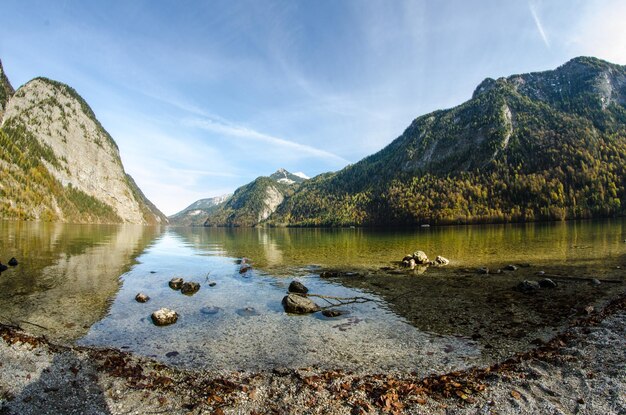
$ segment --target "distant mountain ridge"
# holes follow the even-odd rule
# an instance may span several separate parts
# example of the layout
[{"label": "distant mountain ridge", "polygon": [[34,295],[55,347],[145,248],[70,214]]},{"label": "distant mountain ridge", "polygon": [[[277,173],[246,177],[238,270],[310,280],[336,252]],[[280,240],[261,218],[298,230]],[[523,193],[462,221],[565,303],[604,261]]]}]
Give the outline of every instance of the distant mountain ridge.
[{"label": "distant mountain ridge", "polygon": [[70,86],[45,78],[35,78],[14,91],[9,82],[0,63],[0,197],[0,218],[89,223],[123,223],[154,224],[167,223],[167,219],[144,195],[133,180],[124,170],[117,145],[100,123],[87,103]]},{"label": "distant mountain ridge", "polygon": [[281,167],[280,169],[268,177],[272,178],[271,179],[275,180],[280,183],[291,184],[295,183],[299,184],[303,182],[309,178],[302,173],[291,173]]},{"label": "distant mountain ridge", "polygon": [[181,211],[168,217],[170,224],[176,226],[203,226],[209,215],[215,211],[217,207],[232,197],[232,193],[210,198],[201,199],[193,203]]},{"label": "distant mountain ridge", "polygon": [[247,184],[237,189],[231,197],[211,211],[204,224],[206,226],[222,226],[226,227],[255,226],[263,222],[269,218],[283,201],[293,195],[300,185],[306,181],[303,174],[295,175],[281,168],[268,177],[262,176]]}]

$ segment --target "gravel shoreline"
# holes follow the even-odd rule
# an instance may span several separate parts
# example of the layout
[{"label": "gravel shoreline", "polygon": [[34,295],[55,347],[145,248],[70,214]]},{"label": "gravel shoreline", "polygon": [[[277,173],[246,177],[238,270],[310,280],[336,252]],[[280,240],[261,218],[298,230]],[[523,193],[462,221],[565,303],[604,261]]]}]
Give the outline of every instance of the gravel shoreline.
[{"label": "gravel shoreline", "polygon": [[0,414],[259,414],[263,413],[322,414],[406,413],[421,414],[626,414],[626,293],[602,309],[576,321],[568,329],[545,344],[492,366],[424,378],[408,373],[357,375],[340,371],[322,371],[311,368],[275,370],[267,372],[216,372],[184,370],[117,350],[58,345],[10,326],[0,326]]}]

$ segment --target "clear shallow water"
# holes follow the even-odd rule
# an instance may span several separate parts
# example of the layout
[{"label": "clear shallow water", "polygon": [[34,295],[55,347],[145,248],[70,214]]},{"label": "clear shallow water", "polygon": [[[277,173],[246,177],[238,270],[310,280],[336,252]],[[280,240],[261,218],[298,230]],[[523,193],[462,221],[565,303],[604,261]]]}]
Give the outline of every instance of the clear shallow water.
[{"label": "clear shallow water", "polygon": [[[89,345],[116,347],[154,357],[176,365],[229,370],[312,366],[376,371],[394,369],[427,372],[458,369],[527,348],[533,339],[546,337],[576,315],[581,307],[602,302],[623,291],[623,284],[607,284],[592,288],[584,278],[595,277],[623,281],[623,270],[615,268],[625,261],[624,220],[594,222],[437,228],[384,232],[371,230],[148,228],[128,226],[87,226],[0,222],[0,261],[16,255],[21,265],[0,274],[0,318],[54,338]],[[319,314],[295,317],[284,313],[280,304],[290,281],[296,277],[317,294],[345,297],[364,296],[373,301],[340,307],[349,314],[332,320]],[[382,269],[419,248],[433,257],[440,253],[453,261],[450,267],[429,270],[421,275],[408,273],[394,274]],[[521,279],[535,279],[538,270],[569,277],[556,290],[528,296],[510,289]],[[155,327],[148,316],[161,306],[176,310],[181,318],[174,326]],[[170,289],[166,283],[174,276],[201,283],[202,289],[191,297]],[[531,267],[497,275],[479,276],[469,270],[480,265],[498,269],[509,263],[531,263]],[[359,275],[330,279],[318,278],[320,269],[353,270]],[[240,275],[237,259],[251,258],[253,270]],[[147,293],[152,299],[144,305],[134,301],[137,292]]]}]

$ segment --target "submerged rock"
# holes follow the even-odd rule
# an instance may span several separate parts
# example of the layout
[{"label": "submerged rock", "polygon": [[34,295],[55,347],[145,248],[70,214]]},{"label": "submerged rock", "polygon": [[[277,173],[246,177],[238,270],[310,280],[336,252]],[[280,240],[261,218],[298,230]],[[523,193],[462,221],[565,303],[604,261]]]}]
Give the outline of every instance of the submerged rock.
[{"label": "submerged rock", "polygon": [[175,290],[177,290],[181,289],[184,281],[182,278],[178,277],[176,278],[172,278],[169,282],[169,287]]},{"label": "submerged rock", "polygon": [[325,317],[331,318],[338,317],[345,314],[345,312],[340,310],[333,310],[327,309],[329,310],[323,310],[322,313]]},{"label": "submerged rock", "polygon": [[17,266],[18,264],[18,262],[15,257],[13,257],[8,261],[8,265],[11,266]]},{"label": "submerged rock", "polygon": [[235,312],[239,315],[245,317],[258,316],[261,314],[253,307],[244,307],[246,308],[239,309]]},{"label": "submerged rock", "polygon": [[525,280],[521,282],[516,286],[516,290],[526,293],[534,292],[538,290],[539,290],[540,286],[539,282],[533,281]]},{"label": "submerged rock", "polygon": [[300,282],[295,280],[290,283],[290,284],[288,288],[288,292],[292,293],[303,294],[307,294],[309,290],[306,286],[305,286]]},{"label": "submerged rock", "polygon": [[169,325],[176,323],[178,318],[178,314],[174,311],[166,308],[162,308],[152,313],[151,317],[154,324],[158,326],[162,326]]},{"label": "submerged rock", "polygon": [[218,314],[221,310],[221,308],[216,306],[205,306],[207,307],[202,307],[200,310],[201,313],[207,315],[213,315]]},{"label": "submerged rock", "polygon": [[557,283],[552,280],[548,278],[543,278],[545,279],[541,279],[538,283],[541,288],[555,288],[557,287]]},{"label": "submerged rock", "polygon": [[199,291],[200,287],[200,284],[196,282],[184,282],[181,287],[181,293],[187,295],[192,295]]},{"label": "submerged rock", "polygon": [[136,301],[142,303],[144,303],[150,300],[150,297],[147,295],[143,293],[138,293],[135,298]]},{"label": "submerged rock", "polygon": [[307,314],[316,312],[320,310],[320,308],[315,302],[308,298],[295,294],[289,294],[283,298],[282,302],[285,312],[295,314]]}]

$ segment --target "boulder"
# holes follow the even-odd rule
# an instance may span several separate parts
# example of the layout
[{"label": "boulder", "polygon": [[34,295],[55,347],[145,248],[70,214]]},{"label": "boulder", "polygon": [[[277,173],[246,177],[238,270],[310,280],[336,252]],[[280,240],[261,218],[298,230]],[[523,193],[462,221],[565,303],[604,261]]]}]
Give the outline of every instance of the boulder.
[{"label": "boulder", "polygon": [[320,275],[321,278],[335,278],[339,276],[339,273],[336,271],[322,271]]},{"label": "boulder", "polygon": [[482,268],[478,268],[477,271],[478,274],[489,274],[489,268],[485,267],[480,267]]},{"label": "boulder", "polygon": [[4,265],[5,264],[0,263],[0,272],[2,272],[8,269],[8,266]]},{"label": "boulder", "polygon": [[595,278],[591,280],[591,285],[597,286],[601,285],[601,281]]},{"label": "boulder", "polygon": [[169,287],[175,290],[177,290],[181,289],[184,281],[182,278],[178,277],[176,278],[172,278],[169,282]]},{"label": "boulder", "polygon": [[526,293],[534,292],[538,290],[539,290],[540,286],[538,282],[534,281],[524,280],[517,285],[516,289],[519,291]]},{"label": "boulder", "polygon": [[557,287],[557,283],[552,280],[548,278],[542,278],[538,283],[541,288],[555,288]]},{"label": "boulder", "polygon": [[18,264],[18,262],[15,257],[13,257],[8,261],[8,265],[11,266],[17,266]]},{"label": "boulder", "polygon": [[446,258],[442,256],[437,256],[434,261],[434,265],[443,266],[448,265],[450,261]]},{"label": "boulder", "polygon": [[181,287],[181,293],[187,295],[192,295],[199,291],[200,287],[200,284],[196,282],[184,282]]},{"label": "boulder", "polygon": [[290,284],[288,288],[288,293],[306,294],[308,293],[309,289],[300,282],[295,280],[290,283]]},{"label": "boulder", "polygon": [[511,264],[508,265],[503,268],[508,271],[515,271],[519,268],[515,265]]},{"label": "boulder", "polygon": [[163,326],[172,324],[176,323],[178,318],[178,314],[174,311],[166,308],[162,308],[152,313],[151,317],[154,324],[158,326]]},{"label": "boulder", "polygon": [[313,313],[319,311],[320,307],[314,302],[310,299],[296,294],[289,294],[283,298],[282,302],[285,312],[295,314],[304,314]]},{"label": "boulder", "polygon": [[150,297],[147,295],[143,293],[138,293],[135,298],[136,301],[142,303],[144,303],[150,300]]},{"label": "boulder", "polygon": [[422,251],[415,251],[413,254],[413,258],[417,264],[427,264],[428,262],[428,258],[426,254]]},{"label": "boulder", "polygon": [[214,281],[208,283],[209,288],[210,287],[212,287],[216,286],[216,282],[212,282]]}]

